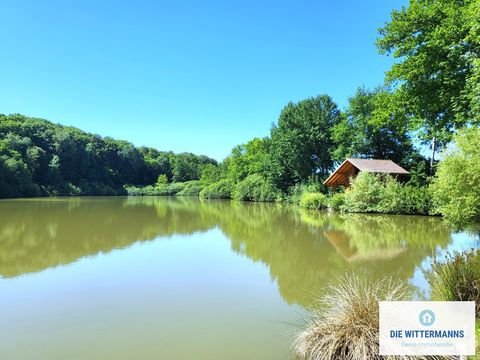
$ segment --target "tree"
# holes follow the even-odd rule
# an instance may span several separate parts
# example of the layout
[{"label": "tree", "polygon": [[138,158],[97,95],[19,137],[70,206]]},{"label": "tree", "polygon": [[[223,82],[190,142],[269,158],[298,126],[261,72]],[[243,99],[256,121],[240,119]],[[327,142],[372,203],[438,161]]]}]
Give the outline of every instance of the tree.
[{"label": "tree", "polygon": [[259,174],[264,177],[268,177],[270,172],[270,152],[271,142],[270,138],[266,137],[264,138],[255,138],[244,144],[235,146],[232,150],[230,156],[226,159],[227,169],[227,177],[235,182],[241,181],[250,175]]},{"label": "tree", "polygon": [[173,164],[172,168],[173,176],[173,181],[178,182],[183,182],[193,180],[199,180],[201,176],[203,167],[209,164],[217,165],[216,161],[205,156],[198,156],[194,154],[190,153],[181,153],[173,157]]},{"label": "tree", "polygon": [[168,184],[168,179],[166,175],[167,174],[160,174],[157,179],[156,183],[154,184],[157,186],[163,186]]},{"label": "tree", "polygon": [[310,98],[296,103],[290,103],[282,110],[277,125],[273,126],[271,132],[271,176],[276,186],[284,191],[290,186],[297,182],[304,181],[313,176],[326,177],[333,167],[334,163],[331,154],[335,145],[332,136],[332,131],[335,125],[341,121],[341,113],[337,106],[328,95],[321,95],[314,98]]},{"label": "tree", "polygon": [[176,163],[176,178],[184,177],[185,181],[199,178],[203,168],[208,164],[216,164],[216,161],[207,157],[190,154],[175,155],[171,152],[162,152],[149,148],[137,148],[128,142],[87,133],[75,128],[52,123],[42,119],[31,118],[16,114],[7,116],[0,114],[0,197],[11,197],[49,195],[116,195],[125,194],[124,185],[153,185],[161,174],[170,181],[173,179],[172,163]]},{"label": "tree", "polygon": [[417,162],[419,157],[414,148],[408,131],[406,115],[397,100],[395,95],[384,89],[368,90],[364,88],[358,88],[354,96],[349,99],[349,105],[342,120],[334,126],[333,137],[337,146],[333,152],[333,157],[338,161],[342,161],[346,158],[351,157],[378,159],[388,159],[406,166],[413,166],[412,162]]},{"label": "tree", "polygon": [[477,145],[480,138],[480,127],[472,127],[461,131],[454,137],[456,148],[452,151],[439,163],[434,181],[431,186],[435,203],[438,211],[450,221],[458,225],[463,225],[471,221],[480,220],[480,147]]},{"label": "tree", "polygon": [[448,143],[454,131],[470,122],[479,121],[480,109],[473,105],[478,103],[480,90],[478,86],[480,49],[480,28],[478,18],[480,7],[478,0],[447,0],[443,1],[411,0],[409,6],[392,12],[391,21],[379,30],[377,45],[381,53],[391,54],[398,60],[387,73],[387,82],[394,84],[403,102],[413,130],[418,130],[422,141],[431,143],[431,165],[433,166],[436,151]]},{"label": "tree", "polygon": [[222,170],[220,166],[212,164],[208,164],[203,167],[200,180],[205,184],[212,184],[217,182],[221,179],[222,175]]}]

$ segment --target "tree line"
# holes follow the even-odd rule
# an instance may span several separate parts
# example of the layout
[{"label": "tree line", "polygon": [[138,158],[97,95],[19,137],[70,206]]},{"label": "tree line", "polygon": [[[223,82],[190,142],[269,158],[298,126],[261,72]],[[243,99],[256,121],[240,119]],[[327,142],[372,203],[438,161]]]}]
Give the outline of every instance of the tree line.
[{"label": "tree line", "polygon": [[21,115],[16,114],[8,116],[0,114],[0,197],[20,197],[74,195],[126,195],[125,184],[132,184],[143,186],[154,183],[161,173],[169,180],[179,182],[199,179],[204,167],[208,165],[218,165],[215,160],[205,156],[200,156],[189,153],[176,154],[145,147],[136,147],[128,142],[87,133],[76,128],[59,125],[42,119],[31,118]]},{"label": "tree line", "polygon": [[[349,157],[390,159],[409,170],[412,175],[411,184],[419,186],[427,184],[435,171],[438,152],[446,148],[460,129],[478,127],[480,120],[480,0],[443,1],[411,0],[408,6],[392,12],[390,20],[379,30],[377,44],[380,53],[391,55],[397,60],[386,75],[384,83],[373,89],[361,87],[350,97],[346,109],[341,110],[329,95],[324,94],[285,105],[267,137],[253,139],[245,144],[235,146],[228,157],[219,163],[207,157],[190,154],[175,154],[144,147],[136,148],[130,143],[85,133],[77,129],[19,115],[0,116],[0,197],[50,195],[93,195],[123,194],[127,191],[137,194],[200,194],[206,197],[234,198],[244,200],[273,200],[294,194],[299,184],[311,183],[320,184],[338,163]],[[418,149],[417,144],[430,144],[430,154],[426,157]]]}]

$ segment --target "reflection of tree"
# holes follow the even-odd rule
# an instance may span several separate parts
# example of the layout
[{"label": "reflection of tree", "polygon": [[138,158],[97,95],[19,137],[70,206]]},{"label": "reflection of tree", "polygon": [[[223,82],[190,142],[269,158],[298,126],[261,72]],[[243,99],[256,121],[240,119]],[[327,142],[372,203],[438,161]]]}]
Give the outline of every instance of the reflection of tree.
[{"label": "reflection of tree", "polygon": [[450,239],[450,230],[437,218],[364,215],[340,215],[323,213],[297,212],[269,207],[256,207],[247,211],[236,211],[237,215],[234,222],[224,222],[228,217],[222,218],[222,228],[231,240],[234,249],[255,260],[259,260],[268,265],[272,278],[277,280],[280,292],[287,302],[309,306],[313,300],[322,290],[327,282],[332,281],[345,271],[350,271],[371,279],[387,276],[399,277],[406,280],[412,277],[416,267],[420,265],[424,258],[430,255],[436,246],[446,246]]},{"label": "reflection of tree", "polygon": [[233,251],[246,256],[251,260],[261,262],[268,266],[272,280],[277,281],[280,294],[287,302],[310,306],[315,296],[321,293],[326,283],[347,271],[356,272],[359,276],[373,279],[387,275],[409,279],[425,257],[431,255],[437,246],[446,246],[450,239],[450,229],[434,218],[403,216],[352,215],[300,212],[277,205],[219,201],[202,201],[186,198],[139,198],[70,199],[30,201],[5,201],[0,204],[0,275],[5,276],[14,276],[72,262],[79,258],[128,246],[134,242],[150,240],[160,236],[170,236],[174,234],[187,234],[219,227],[230,240]]},{"label": "reflection of tree", "polygon": [[340,254],[347,260],[352,262],[359,261],[381,261],[399,257],[404,253],[411,252],[415,249],[419,249],[422,257],[429,253],[433,255],[437,246],[445,247],[450,239],[450,228],[437,218],[409,216],[396,216],[353,214],[331,216],[330,227],[324,230],[324,235]]},{"label": "reflection of tree", "polygon": [[0,208],[0,274],[5,277],[18,275],[28,272],[40,271],[45,268],[73,262],[79,258],[128,246],[136,241],[150,240],[158,236],[168,236],[181,233],[188,234],[197,231],[204,231],[216,225],[200,214],[195,204],[166,199],[159,200],[154,198],[135,199],[109,198],[100,200],[84,198],[71,199],[20,201],[2,201]]}]

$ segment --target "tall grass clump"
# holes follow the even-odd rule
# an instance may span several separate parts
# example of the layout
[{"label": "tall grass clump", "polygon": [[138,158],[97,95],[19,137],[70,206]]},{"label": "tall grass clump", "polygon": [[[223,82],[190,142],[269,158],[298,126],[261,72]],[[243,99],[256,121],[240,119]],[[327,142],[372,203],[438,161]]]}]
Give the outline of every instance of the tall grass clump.
[{"label": "tall grass clump", "polygon": [[318,210],[323,209],[327,207],[327,196],[324,194],[316,192],[310,193],[306,193],[302,194],[300,201],[300,207],[311,210]]},{"label": "tall grass clump", "polygon": [[447,255],[445,262],[435,262],[432,267],[432,272],[430,282],[432,289],[432,298],[436,300],[449,301],[476,301],[476,317],[480,319],[480,249],[472,249],[465,252]]},{"label": "tall grass clump", "polygon": [[395,281],[391,279],[385,279],[370,283],[362,280],[355,276],[349,276],[340,279],[339,285],[328,287],[326,294],[319,301],[311,313],[311,318],[307,327],[294,340],[294,349],[299,358],[305,360],[350,360],[371,359],[378,360],[388,358],[379,356],[379,312],[378,301],[393,301],[406,300],[410,298],[410,293],[407,286],[404,282]]}]

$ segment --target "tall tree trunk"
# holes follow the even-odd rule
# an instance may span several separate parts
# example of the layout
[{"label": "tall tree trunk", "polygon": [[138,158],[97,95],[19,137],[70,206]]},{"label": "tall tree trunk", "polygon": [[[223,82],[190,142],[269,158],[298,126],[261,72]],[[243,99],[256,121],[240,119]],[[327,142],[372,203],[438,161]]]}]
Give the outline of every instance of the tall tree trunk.
[{"label": "tall tree trunk", "polygon": [[433,174],[433,170],[435,158],[436,146],[436,136],[434,136],[432,140],[432,146],[431,144],[432,151],[430,161],[430,169],[432,174]]}]

